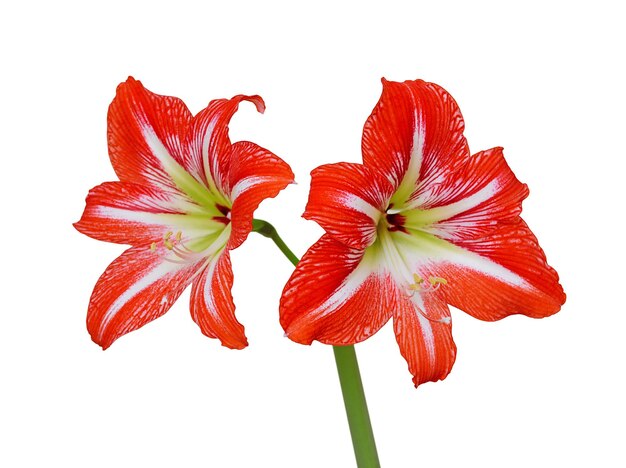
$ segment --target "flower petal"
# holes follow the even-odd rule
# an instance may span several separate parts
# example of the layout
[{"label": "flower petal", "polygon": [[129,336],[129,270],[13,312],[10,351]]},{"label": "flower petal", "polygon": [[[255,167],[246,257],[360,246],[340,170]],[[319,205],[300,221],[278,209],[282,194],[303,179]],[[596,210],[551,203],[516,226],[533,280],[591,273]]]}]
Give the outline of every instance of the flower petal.
[{"label": "flower petal", "polygon": [[354,249],[334,240],[329,235],[325,235],[312,246],[302,258],[285,287],[280,301],[280,321],[287,335],[291,340],[304,344],[309,344],[314,340],[333,345],[348,345],[362,341],[377,332],[391,317],[397,295],[394,285],[386,275],[378,270],[378,266],[364,250]]},{"label": "flower petal", "polygon": [[378,221],[388,207],[389,200],[393,192],[393,187],[386,179],[364,165],[349,163],[339,163],[320,166],[312,171],[311,189],[307,206],[303,217],[318,222],[334,239],[354,248],[365,248],[375,240]]},{"label": "flower petal", "polygon": [[141,82],[129,77],[127,81],[118,86],[116,95],[109,108],[108,117],[108,136],[109,152],[113,168],[121,181],[147,185],[171,191],[177,189],[173,179],[173,173],[182,170],[183,140],[192,116],[184,103],[178,98],[158,95],[145,89]]},{"label": "flower petal", "polygon": [[237,142],[232,147],[232,162],[229,173],[230,198],[232,203],[231,219],[232,233],[229,242],[229,248],[233,249],[240,245],[251,231],[254,211],[264,199],[274,197],[289,184],[293,183],[294,175],[287,163],[269,151],[251,142]]},{"label": "flower petal", "polygon": [[218,216],[220,212],[211,213],[195,204],[182,194],[165,192],[151,187],[126,182],[108,182],[93,188],[87,196],[85,210],[80,220],[74,224],[77,230],[89,236],[103,241],[135,245],[148,244],[161,241],[165,233],[183,231],[189,236],[203,234],[223,228],[223,224],[213,220],[211,215]]},{"label": "flower petal", "polygon": [[233,274],[229,251],[225,249],[209,263],[203,272],[194,282],[192,287],[190,307],[192,318],[200,327],[203,334],[209,337],[220,339],[222,345],[234,349],[244,349],[248,344],[243,327],[234,316],[235,307],[231,292],[233,281]]},{"label": "flower petal", "polygon": [[193,118],[186,140],[187,151],[185,165],[190,168],[190,172],[197,174],[213,193],[226,195],[230,192],[229,177],[229,171],[232,156],[231,145],[228,132],[230,120],[238,108],[240,102],[249,101],[254,104],[259,112],[263,113],[265,108],[264,102],[260,96],[250,96],[238,95],[230,99],[220,99],[211,101],[208,106]]},{"label": "flower petal", "polygon": [[469,155],[467,143],[463,136],[464,124],[459,108],[453,98],[442,88],[435,84],[422,81],[389,82],[383,79],[383,90],[380,100],[365,124],[362,143],[362,148],[364,164],[377,172],[386,175],[396,189],[392,202],[398,208],[410,198],[433,192],[436,196],[438,184],[452,172],[457,164]]},{"label": "flower petal", "polygon": [[445,200],[439,200],[435,206],[431,203],[429,208],[421,208],[404,212],[407,225],[436,235],[444,239],[455,240],[482,237],[490,234],[498,223],[516,223],[522,210],[521,203],[528,195],[528,188],[516,178],[506,162],[502,153],[502,148],[494,148],[490,150],[480,152],[468,158],[458,168],[454,177],[442,182],[442,193],[448,194]]},{"label": "flower petal", "polygon": [[446,283],[441,285],[437,293],[447,302],[482,320],[497,320],[512,314],[522,314],[532,317],[543,317],[556,313],[566,299],[556,273],[546,262],[545,256],[533,234],[519,217],[518,222],[501,224],[488,236],[453,242],[446,241],[424,232],[410,230],[406,233],[392,233],[394,243],[403,255],[403,260],[409,271],[418,272],[422,278],[443,278]]},{"label": "flower petal", "polygon": [[566,297],[556,271],[547,264],[546,257],[535,236],[521,218],[518,223],[502,224],[487,237],[483,237],[454,241],[458,246],[500,266],[522,279],[521,284],[515,284],[484,272],[451,264],[443,269],[450,278],[448,287],[442,289],[448,303],[482,320],[497,320],[512,314],[521,314],[536,318],[542,318],[558,312],[565,301]]},{"label": "flower petal", "polygon": [[190,264],[176,263],[165,260],[166,249],[162,248],[153,251],[147,246],[131,247],[110,264],[98,281],[91,296],[87,318],[87,328],[94,342],[106,349],[117,339],[125,334],[137,329],[164,314],[172,305],[184,290],[199,267],[199,264]]},{"label": "flower petal", "polygon": [[394,315],[394,330],[401,353],[409,365],[409,370],[413,376],[413,381],[416,387],[424,382],[443,380],[449,373],[454,363],[456,355],[456,347],[452,337],[448,306],[444,302],[429,294],[415,294],[411,300],[404,301]]}]

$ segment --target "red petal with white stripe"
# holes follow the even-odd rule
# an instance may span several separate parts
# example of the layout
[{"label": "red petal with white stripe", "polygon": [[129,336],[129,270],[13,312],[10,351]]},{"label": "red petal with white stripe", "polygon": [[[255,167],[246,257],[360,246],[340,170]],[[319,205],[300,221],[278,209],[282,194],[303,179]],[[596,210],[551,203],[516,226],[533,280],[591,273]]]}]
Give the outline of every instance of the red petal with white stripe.
[{"label": "red petal with white stripe", "polygon": [[151,187],[121,182],[108,182],[91,189],[87,197],[85,210],[80,220],[74,225],[80,232],[96,239],[111,242],[134,245],[143,244],[162,240],[162,236],[169,231],[177,232],[184,225],[185,217],[184,209],[191,204],[183,195],[156,190]]},{"label": "red petal with white stripe", "polygon": [[91,296],[87,318],[87,328],[94,342],[106,349],[119,337],[139,328],[167,312],[189,283],[200,265],[169,262],[163,259],[168,252],[164,247],[153,251],[147,246],[131,247],[109,265],[98,281]]},{"label": "red petal with white stripe", "polygon": [[490,260],[517,275],[523,280],[520,284],[513,284],[496,276],[462,266],[451,264],[443,266],[442,275],[446,275],[449,284],[441,289],[448,303],[482,320],[497,320],[512,314],[521,314],[536,318],[546,317],[559,311],[566,298],[557,273],[554,269],[547,264],[546,257],[535,236],[520,218],[518,222],[502,224],[492,231],[488,236],[454,241],[456,245]]},{"label": "red petal with white stripe", "polygon": [[238,322],[234,315],[235,307],[231,292],[233,281],[233,274],[229,251],[225,249],[217,258],[213,259],[200,276],[193,283],[191,294],[190,307],[192,318],[200,327],[203,334],[212,338],[218,338],[224,346],[234,349],[242,349],[248,345],[243,326]]},{"label": "red petal with white stripe", "polygon": [[454,363],[456,355],[456,347],[452,337],[448,306],[432,294],[416,294],[412,299],[402,302],[394,316],[394,330],[401,353],[409,365],[409,370],[413,376],[413,382],[416,387],[424,382],[443,380],[449,373]]},{"label": "red petal with white stripe", "polygon": [[407,213],[408,223],[419,221],[426,226],[420,228],[448,240],[453,240],[483,237],[491,232],[501,223],[517,222],[518,217],[522,210],[521,203],[528,195],[528,188],[515,177],[505,160],[501,148],[498,147],[469,156],[457,169],[454,176],[441,183],[441,191],[448,194],[445,200],[439,200],[436,206],[421,206],[416,213]]},{"label": "red petal with white stripe", "polygon": [[232,202],[231,221],[232,230],[228,245],[228,249],[234,249],[240,245],[251,231],[252,225],[253,213],[263,200],[277,196],[280,191],[294,181],[294,175],[289,166],[281,159],[269,151],[251,142],[237,142],[232,147],[232,159],[229,174],[230,198]]},{"label": "red petal with white stripe", "polygon": [[453,172],[457,164],[469,155],[469,150],[463,134],[464,124],[459,108],[453,98],[440,86],[422,81],[390,82],[383,79],[383,90],[380,100],[365,124],[362,143],[363,158],[365,165],[382,174],[387,176],[397,190],[394,200],[396,205],[403,203],[419,188],[419,192],[415,196],[431,191],[436,196],[439,182]]},{"label": "red petal with white stripe", "polygon": [[167,170],[173,165],[182,165],[183,140],[192,116],[184,103],[178,98],[158,95],[145,89],[141,82],[129,77],[127,81],[118,86],[116,95],[109,108],[108,117],[108,141],[110,158],[115,171],[121,181],[153,186],[178,191]]},{"label": "red petal with white stripe", "polygon": [[264,112],[265,106],[261,96],[249,96],[239,95],[229,99],[220,99],[211,101],[208,106],[193,118],[186,140],[187,151],[185,155],[185,166],[189,168],[191,173],[198,174],[208,187],[215,185],[222,194],[228,194],[231,188],[229,176],[232,154],[229,136],[229,123],[232,117],[237,110],[240,102],[245,101],[252,102],[260,113]]},{"label": "red petal with white stripe", "polygon": [[[465,163],[459,166],[454,176],[441,184],[441,193],[447,193],[445,203],[428,209],[406,212],[407,226],[414,236],[423,237],[412,246],[406,246],[405,250],[418,250],[430,244],[430,260],[437,264],[432,274],[445,278],[449,283],[441,288],[449,303],[483,320],[497,320],[512,314],[522,314],[533,317],[543,317],[556,313],[566,299],[556,272],[549,266],[536,238],[520,217],[522,200],[529,194],[526,185],[519,182],[504,160],[501,148],[495,148],[467,158]],[[420,232],[427,232],[447,241],[461,249],[445,248],[445,242],[434,241]]]},{"label": "red petal with white stripe", "polygon": [[287,335],[291,340],[304,344],[309,344],[314,340],[333,345],[344,345],[353,344],[364,340],[375,333],[388,321],[395,306],[397,297],[395,286],[384,272],[378,272],[376,264],[364,257],[364,251],[351,248],[335,240],[328,235],[324,235],[319,241],[310,248],[300,261],[284,289],[280,304],[280,321]]},{"label": "red petal with white stripe", "polygon": [[307,206],[303,218],[316,221],[333,238],[349,246],[356,248],[364,248],[371,244],[376,237],[376,230],[379,219],[383,216],[393,192],[393,187],[386,179],[364,165],[351,163],[339,163],[320,166],[312,171],[311,187]]}]

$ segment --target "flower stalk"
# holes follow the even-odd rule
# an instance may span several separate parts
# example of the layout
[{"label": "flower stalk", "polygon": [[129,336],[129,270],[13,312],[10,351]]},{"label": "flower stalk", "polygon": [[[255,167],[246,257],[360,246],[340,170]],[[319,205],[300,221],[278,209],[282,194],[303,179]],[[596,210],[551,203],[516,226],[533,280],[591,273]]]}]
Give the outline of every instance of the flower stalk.
[{"label": "flower stalk", "polygon": [[[354,450],[358,468],[379,468],[380,466],[372,428],[354,346],[333,346],[334,354]],[[258,219],[253,219],[253,231],[273,240],[276,245],[295,267],[299,260],[281,238],[273,225],[266,221]]]}]

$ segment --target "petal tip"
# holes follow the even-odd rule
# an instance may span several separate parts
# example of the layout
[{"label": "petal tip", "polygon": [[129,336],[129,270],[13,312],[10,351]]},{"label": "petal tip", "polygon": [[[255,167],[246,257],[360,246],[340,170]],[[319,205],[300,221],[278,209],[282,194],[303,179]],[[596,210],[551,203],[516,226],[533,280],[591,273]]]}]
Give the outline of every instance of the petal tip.
[{"label": "petal tip", "polygon": [[243,340],[240,340],[236,342],[221,342],[221,345],[229,349],[236,350],[242,350],[249,346],[248,340],[244,337]]},{"label": "petal tip", "polygon": [[266,107],[265,103],[261,96],[257,95],[238,95],[232,98],[238,102],[247,101],[252,103],[255,105],[256,109],[259,113],[264,114]]}]

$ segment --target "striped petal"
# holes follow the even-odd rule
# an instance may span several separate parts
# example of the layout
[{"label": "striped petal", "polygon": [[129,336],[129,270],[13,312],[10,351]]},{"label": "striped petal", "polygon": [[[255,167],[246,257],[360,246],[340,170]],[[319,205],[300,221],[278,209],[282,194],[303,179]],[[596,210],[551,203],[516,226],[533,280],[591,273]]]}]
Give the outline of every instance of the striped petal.
[{"label": "striped petal", "polygon": [[388,206],[389,201],[394,189],[388,181],[364,165],[349,163],[338,163],[320,166],[312,171],[311,188],[304,218],[316,221],[331,236],[336,240],[354,248],[365,248],[375,240],[377,224]]},{"label": "striped petal", "polygon": [[557,312],[566,299],[556,273],[546,262],[545,256],[532,233],[520,219],[517,223],[503,224],[488,237],[482,237],[453,243],[424,232],[415,231],[392,233],[394,247],[402,254],[403,263],[408,271],[417,273],[422,279],[439,278],[443,280],[437,295],[450,304],[482,320],[497,320],[512,314],[523,314],[532,317],[544,317]]},{"label": "striped petal", "polygon": [[162,240],[164,233],[183,231],[187,235],[193,237],[224,228],[223,224],[213,220],[211,216],[220,216],[218,211],[211,212],[208,208],[201,208],[182,194],[165,192],[148,186],[122,182],[108,182],[93,188],[87,196],[85,210],[80,220],[74,224],[77,230],[89,236],[103,241],[134,245],[148,244]]},{"label": "striped petal", "polygon": [[546,317],[559,311],[566,298],[557,273],[547,262],[546,257],[535,236],[525,223],[520,219],[518,223],[502,224],[488,236],[456,241],[454,243],[466,251],[492,262],[513,275],[491,275],[479,269],[472,269],[456,264],[446,265],[446,274],[450,279],[449,288],[444,288],[446,300],[452,305],[482,320],[497,320],[512,314],[521,314],[536,318]]},{"label": "striped petal", "polygon": [[291,340],[304,344],[309,344],[314,340],[333,345],[347,345],[362,341],[377,332],[390,319],[397,298],[396,289],[390,279],[378,268],[378,264],[362,250],[351,248],[335,240],[328,235],[324,235],[302,258],[284,289],[280,304],[280,321],[287,335]]},{"label": "striped petal", "polygon": [[459,109],[453,98],[442,88],[437,85],[419,80],[400,83],[383,80],[383,90],[380,100],[365,124],[362,143],[362,148],[364,164],[380,174],[386,175],[396,190],[392,202],[397,209],[408,200],[417,197],[426,197],[436,199],[441,195],[438,188],[441,181],[453,174],[459,162],[464,160],[469,154],[467,143],[463,135],[464,123]]},{"label": "striped petal", "polygon": [[454,363],[456,355],[456,347],[452,337],[448,306],[431,294],[415,294],[411,300],[404,301],[394,315],[394,330],[401,353],[407,362],[416,387],[424,382],[443,380],[449,373]]},{"label": "striped petal", "polygon": [[234,349],[242,349],[248,345],[243,326],[238,322],[234,315],[235,307],[231,292],[233,281],[233,274],[229,251],[224,249],[221,254],[217,255],[207,266],[203,272],[194,282],[192,287],[190,307],[192,318],[199,326],[203,334],[212,338],[218,338],[224,346]]},{"label": "striped petal", "polygon": [[229,196],[232,202],[231,220],[232,232],[229,242],[229,248],[234,249],[240,245],[251,231],[254,211],[264,199],[274,197],[289,184],[294,182],[294,176],[288,164],[269,151],[251,142],[237,142],[232,147],[232,159],[229,174],[229,185],[231,189]]},{"label": "striped petal", "polygon": [[141,82],[129,77],[127,81],[118,86],[116,95],[109,108],[108,117],[108,133],[109,153],[113,167],[121,181],[161,187],[173,188],[171,177],[167,173],[167,166],[174,163],[181,164],[182,141],[192,116],[184,103],[178,98],[158,95],[145,89]]},{"label": "striped petal", "polygon": [[110,264],[98,281],[91,296],[87,318],[87,328],[94,342],[106,349],[118,338],[141,327],[164,314],[173,304],[189,283],[201,264],[174,262],[166,260],[168,253],[164,247],[153,251],[147,246],[131,247]]},{"label": "striped petal", "polygon": [[185,156],[185,165],[190,167],[193,173],[197,173],[203,182],[216,194],[228,194],[231,188],[229,175],[232,156],[231,143],[229,137],[229,123],[232,117],[237,110],[240,102],[249,101],[254,104],[259,112],[264,112],[265,106],[260,96],[249,96],[239,95],[229,99],[220,99],[211,101],[208,106],[193,118],[185,143],[187,150]]},{"label": "striped petal", "polygon": [[518,217],[522,210],[521,204],[528,194],[528,188],[515,177],[505,160],[501,148],[493,148],[467,158],[459,167],[454,178],[445,181],[443,190],[449,195],[445,203],[427,207],[419,206],[415,209],[404,212],[406,226],[432,233],[444,239],[457,240],[488,236],[500,223],[518,222]]},{"label": "striped petal", "polygon": [[428,261],[438,264],[432,274],[446,279],[448,283],[443,289],[449,303],[481,319],[496,320],[512,314],[522,314],[534,317],[543,317],[557,312],[566,299],[556,272],[549,266],[536,238],[520,217],[522,200],[529,194],[526,185],[519,182],[505,161],[500,147],[471,156],[458,169],[454,179],[446,180],[442,190],[449,194],[445,204],[403,212],[406,222],[405,226],[412,235],[407,237],[395,236],[405,244],[412,238],[412,244],[399,248],[416,250],[415,264]]}]

